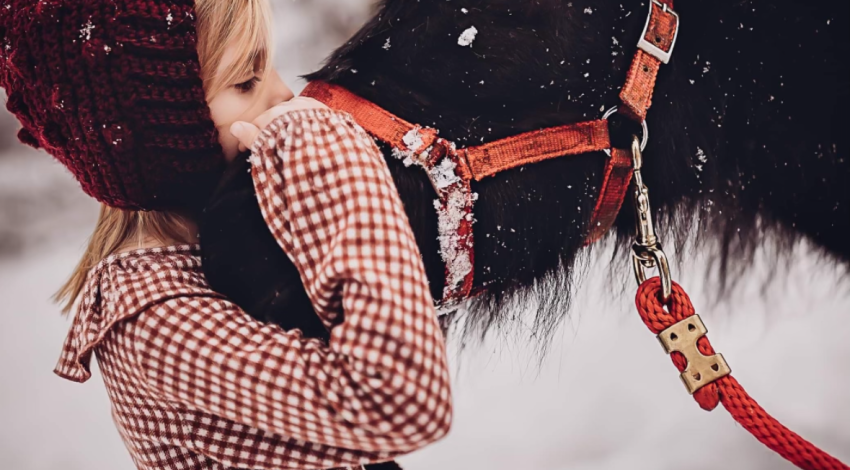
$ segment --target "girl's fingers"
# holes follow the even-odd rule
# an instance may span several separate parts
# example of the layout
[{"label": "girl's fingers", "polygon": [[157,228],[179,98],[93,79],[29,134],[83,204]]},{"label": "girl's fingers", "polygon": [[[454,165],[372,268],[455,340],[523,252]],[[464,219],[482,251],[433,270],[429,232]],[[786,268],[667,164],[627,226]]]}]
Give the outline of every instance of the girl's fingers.
[{"label": "girl's fingers", "polygon": [[255,126],[259,128],[264,128],[278,117],[292,111],[328,108],[324,104],[314,99],[299,96],[277,105],[271,108],[259,116],[254,122]]},{"label": "girl's fingers", "polygon": [[251,148],[254,141],[260,133],[260,129],[253,124],[241,121],[237,121],[231,125],[230,131],[233,136],[236,137],[239,142],[239,151],[243,152]]},{"label": "girl's fingers", "polygon": [[236,137],[239,142],[239,151],[243,152],[251,148],[251,147],[261,131],[276,118],[290,111],[327,108],[324,104],[314,99],[303,97],[297,97],[272,107],[263,113],[255,119],[253,123],[238,121],[231,125],[230,132]]}]

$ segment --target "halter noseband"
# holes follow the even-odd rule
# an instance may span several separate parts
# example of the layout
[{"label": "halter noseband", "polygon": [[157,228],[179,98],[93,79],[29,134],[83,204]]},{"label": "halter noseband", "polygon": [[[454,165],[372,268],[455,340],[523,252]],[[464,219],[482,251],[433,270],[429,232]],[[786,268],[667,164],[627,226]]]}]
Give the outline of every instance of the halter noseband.
[{"label": "halter noseband", "polygon": [[[391,147],[394,155],[408,165],[417,165],[425,170],[438,196],[434,206],[438,211],[440,252],[445,265],[445,286],[440,304],[445,307],[469,297],[473,292],[474,259],[473,240],[473,208],[478,195],[472,191],[471,183],[509,169],[557,157],[604,150],[608,156],[598,199],[591,217],[590,228],[585,240],[586,246],[597,241],[610,229],[620,209],[633,174],[631,149],[611,149],[607,119],[593,120],[528,132],[478,146],[462,148],[438,136],[437,130],[412,124],[339,86],[317,81],[308,84],[301,95],[314,98],[332,108],[348,112],[370,135]],[[679,23],[678,16],[672,9],[673,0],[651,0],[649,14],[624,86],[620,94],[620,113],[643,124],[651,99],[660,64],[668,61],[677,37]]]}]

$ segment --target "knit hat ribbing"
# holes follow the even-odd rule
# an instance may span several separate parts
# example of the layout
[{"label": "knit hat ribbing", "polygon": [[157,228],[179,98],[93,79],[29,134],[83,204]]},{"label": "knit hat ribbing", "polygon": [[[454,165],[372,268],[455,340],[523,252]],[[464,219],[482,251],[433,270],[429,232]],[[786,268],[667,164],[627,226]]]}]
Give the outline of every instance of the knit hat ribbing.
[{"label": "knit hat ribbing", "polygon": [[7,108],[23,123],[19,135],[21,142],[48,151],[73,173],[85,192],[109,206],[128,209],[161,210],[196,208],[206,200],[225,162],[207,103],[200,74],[193,0],[7,0],[0,8],[0,84],[8,94]]}]

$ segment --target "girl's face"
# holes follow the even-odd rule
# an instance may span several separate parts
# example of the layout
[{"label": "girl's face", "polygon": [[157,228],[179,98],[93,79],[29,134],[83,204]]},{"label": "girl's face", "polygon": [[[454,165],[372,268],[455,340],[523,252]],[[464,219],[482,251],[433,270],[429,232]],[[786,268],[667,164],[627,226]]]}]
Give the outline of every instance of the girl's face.
[{"label": "girl's face", "polygon": [[[223,148],[224,154],[228,162],[233,160],[239,152],[238,141],[230,132],[231,125],[237,121],[251,122],[269,108],[293,98],[293,93],[281,79],[277,72],[273,70],[264,75],[262,70],[248,71],[242,76],[229,83],[208,103],[212,117],[219,134],[219,140]],[[221,76],[237,58],[235,48],[228,48],[225,52],[219,65],[217,75]]]}]

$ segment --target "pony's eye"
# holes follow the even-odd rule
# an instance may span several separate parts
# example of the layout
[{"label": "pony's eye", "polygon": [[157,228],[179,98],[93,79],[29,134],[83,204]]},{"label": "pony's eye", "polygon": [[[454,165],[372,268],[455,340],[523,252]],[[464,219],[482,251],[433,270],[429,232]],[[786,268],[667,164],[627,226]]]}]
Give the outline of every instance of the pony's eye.
[{"label": "pony's eye", "polygon": [[260,81],[259,77],[253,77],[249,80],[235,85],[233,86],[242,93],[247,93],[253,90]]}]

